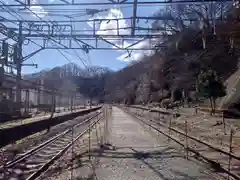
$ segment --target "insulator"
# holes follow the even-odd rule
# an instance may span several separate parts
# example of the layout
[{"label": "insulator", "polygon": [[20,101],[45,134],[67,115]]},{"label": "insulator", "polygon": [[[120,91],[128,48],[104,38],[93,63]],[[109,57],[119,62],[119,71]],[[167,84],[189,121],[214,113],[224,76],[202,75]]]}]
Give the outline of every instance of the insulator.
[{"label": "insulator", "polygon": [[206,49],[206,37],[203,36],[202,38],[203,48],[204,49]]},{"label": "insulator", "polygon": [[233,37],[230,37],[230,48],[233,49],[234,47],[234,41]]},{"label": "insulator", "polygon": [[17,64],[18,58],[18,46],[16,45],[14,46],[13,59],[13,63],[16,64]]},{"label": "insulator", "polygon": [[2,46],[2,55],[4,58],[5,63],[7,66],[8,62],[8,52],[9,46],[7,42],[3,41]]},{"label": "insulator", "polygon": [[83,45],[82,47],[85,52],[88,53],[89,53],[89,50],[87,45]]},{"label": "insulator", "polygon": [[176,45],[175,43],[176,47],[176,50],[178,50],[179,46],[179,41],[176,41]]},{"label": "insulator", "polygon": [[214,19],[213,21],[213,32],[215,36],[216,34],[216,24]]}]

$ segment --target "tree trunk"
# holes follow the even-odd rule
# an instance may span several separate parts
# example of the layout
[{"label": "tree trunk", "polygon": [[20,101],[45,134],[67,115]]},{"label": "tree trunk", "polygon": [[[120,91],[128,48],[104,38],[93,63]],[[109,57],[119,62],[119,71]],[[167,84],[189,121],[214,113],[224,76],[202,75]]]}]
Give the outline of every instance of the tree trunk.
[{"label": "tree trunk", "polygon": [[171,89],[171,101],[174,102],[174,90]]},{"label": "tree trunk", "polygon": [[215,116],[216,104],[216,100],[217,99],[213,98],[213,113]]},{"label": "tree trunk", "polygon": [[211,113],[210,113],[212,117],[213,111],[213,102],[211,97],[209,98],[211,107]]},{"label": "tree trunk", "polygon": [[196,81],[195,88],[196,93],[195,100],[198,101],[198,97],[199,89],[199,84],[198,77],[196,77]]}]

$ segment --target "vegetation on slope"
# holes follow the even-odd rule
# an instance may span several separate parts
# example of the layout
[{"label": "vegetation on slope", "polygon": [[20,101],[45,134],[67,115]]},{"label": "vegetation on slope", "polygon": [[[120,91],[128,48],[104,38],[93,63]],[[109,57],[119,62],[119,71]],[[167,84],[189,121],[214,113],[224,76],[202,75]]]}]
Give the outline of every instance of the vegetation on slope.
[{"label": "vegetation on slope", "polygon": [[[158,18],[152,24],[155,33],[162,33],[163,37],[156,46],[160,44],[165,46],[165,48],[161,48],[151,56],[145,57],[140,61],[128,66],[117,72],[113,72],[100,68],[91,68],[83,73],[83,71],[77,71],[73,68],[70,68],[73,73],[69,75],[68,71],[64,71],[66,77],[70,78],[79,87],[78,91],[88,97],[106,101],[133,104],[153,102],[161,102],[165,99],[178,100],[182,97],[189,100],[194,100],[199,89],[199,81],[198,77],[201,71],[213,70],[221,77],[223,81],[225,80],[238,69],[239,45],[240,42],[237,36],[240,26],[238,19],[239,17],[239,10],[232,8],[231,4],[222,3],[204,4],[198,5],[191,5],[181,4],[168,7],[169,11],[160,11],[154,15]],[[220,19],[226,16],[228,21],[214,21],[211,19]],[[173,33],[169,34],[161,30],[166,27]],[[194,19],[191,23],[185,19]]]}]

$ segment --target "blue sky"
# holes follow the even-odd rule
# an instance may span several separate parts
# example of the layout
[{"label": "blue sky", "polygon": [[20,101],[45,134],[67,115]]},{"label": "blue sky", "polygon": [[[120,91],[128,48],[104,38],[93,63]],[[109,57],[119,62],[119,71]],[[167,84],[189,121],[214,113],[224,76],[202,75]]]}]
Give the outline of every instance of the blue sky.
[{"label": "blue sky", "polygon": [[[108,50],[110,51],[102,50],[92,50],[88,55],[80,50],[76,50],[79,56],[83,59],[89,59],[92,63],[88,65],[97,65],[111,68],[113,70],[118,70],[122,68],[127,65],[131,61],[136,60],[145,52],[133,52],[131,58],[124,58],[129,54],[125,51],[120,51]],[[43,69],[52,68],[56,66],[60,66],[70,62],[75,63],[82,67],[84,67],[82,63],[78,58],[73,50],[61,51],[69,60],[66,60],[59,51],[55,50],[43,50],[35,55],[29,59],[24,62],[28,64],[34,63],[38,64],[38,68],[30,67],[23,67],[23,74],[31,73],[43,70]],[[132,7],[115,6],[113,5],[106,7],[81,7],[81,9],[88,8],[109,8],[109,11],[101,13],[92,18],[97,18],[122,17],[132,17]],[[48,16],[54,10],[48,11],[48,9],[43,9],[43,7],[35,7],[31,9],[31,10],[38,14],[42,19],[47,20],[51,17],[51,20],[63,20],[58,17]],[[157,11],[161,7],[153,6],[139,6],[137,14],[139,16],[152,16],[153,12]],[[23,55],[25,56],[37,49],[37,46],[29,42],[28,45],[24,45],[23,50]],[[30,13],[22,13],[21,16],[23,19],[34,20],[39,20],[39,18],[34,16]],[[32,3],[59,3],[61,0],[33,0]],[[88,23],[76,24],[77,29],[90,29],[92,28]],[[143,22],[138,22],[140,26],[144,26],[146,27],[151,25],[151,22]],[[130,26],[130,22],[126,21],[123,21],[119,24],[122,24],[122,27]],[[112,46],[105,43],[99,43],[99,47],[110,47]],[[107,2],[107,0],[91,0],[87,2]],[[9,18],[16,19],[16,17],[12,17],[12,15],[2,14],[0,15]],[[86,19],[90,19],[90,16],[83,17],[78,17],[74,20]],[[135,47],[141,47],[147,44],[143,42]],[[11,4],[11,1],[7,0],[0,0],[7,3]],[[110,26],[114,27],[117,26],[111,22]],[[85,2],[82,0],[75,0],[78,2]],[[98,29],[102,28],[101,26],[104,26],[103,22]],[[41,43],[39,40],[34,42]],[[113,42],[114,44],[119,43],[117,42]],[[109,26],[108,24],[105,24],[105,26]],[[132,44],[127,42],[125,43]]]}]

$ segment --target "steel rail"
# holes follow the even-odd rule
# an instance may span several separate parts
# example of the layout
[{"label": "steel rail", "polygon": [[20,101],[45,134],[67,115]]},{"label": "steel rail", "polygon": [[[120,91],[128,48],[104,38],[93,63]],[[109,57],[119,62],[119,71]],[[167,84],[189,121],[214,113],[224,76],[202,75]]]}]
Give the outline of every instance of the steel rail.
[{"label": "steel rail", "polygon": [[[166,125],[158,121],[157,121],[150,119],[150,121],[155,121],[153,122],[157,123],[166,128],[168,128],[168,129],[180,134],[183,135],[193,140],[198,142],[199,143],[209,147],[210,148],[225,155],[229,156],[235,159],[240,161],[240,157],[239,157],[232,153],[227,152],[223,150],[213,146],[212,145],[207,143],[207,142],[201,140],[195,137],[187,135],[187,136],[186,135],[185,133],[174,128],[169,127]],[[153,112],[159,112],[161,113],[162,111],[153,110],[155,111]],[[151,111],[151,109],[147,109],[149,110],[150,113]]]},{"label": "steel rail", "polygon": [[89,129],[99,122],[104,117],[100,118],[94,122],[90,125],[81,133],[71,142],[62,150],[58,153],[51,159],[46,163],[37,170],[39,171],[34,172],[31,176],[26,179],[27,180],[33,180],[37,178],[44,172],[59,158],[71,147],[74,143],[88,131],[89,131]]},{"label": "steel rail", "polygon": [[[222,167],[219,163],[212,160],[204,156],[200,153],[194,149],[189,147],[188,147],[185,149],[193,153],[202,158],[206,161],[213,165],[216,165],[217,167],[218,168],[224,172],[224,173],[228,174],[237,180],[240,180],[240,177],[237,175],[230,172],[226,169]],[[175,142],[180,145],[184,147],[185,147],[185,144],[182,143],[178,140],[162,131],[158,128],[149,123],[148,123],[137,116],[129,112],[124,109],[123,110],[124,112],[130,115],[139,120],[153,129],[167,137]],[[183,135],[186,136],[186,134]],[[187,136],[187,137],[191,138],[188,136]],[[166,129],[168,128],[167,126]]]},{"label": "steel rail", "polygon": [[[29,157],[35,153],[41,150],[51,143],[55,141],[59,138],[65,135],[70,132],[71,132],[72,128],[75,128],[81,126],[83,124],[84,124],[89,121],[101,114],[103,112],[100,112],[91,117],[78,124],[77,124],[61,133],[54,137],[41,144],[30,150],[25,153],[12,161],[9,162],[3,167],[8,168],[14,167],[13,166]],[[1,168],[4,166],[0,167]]]}]

